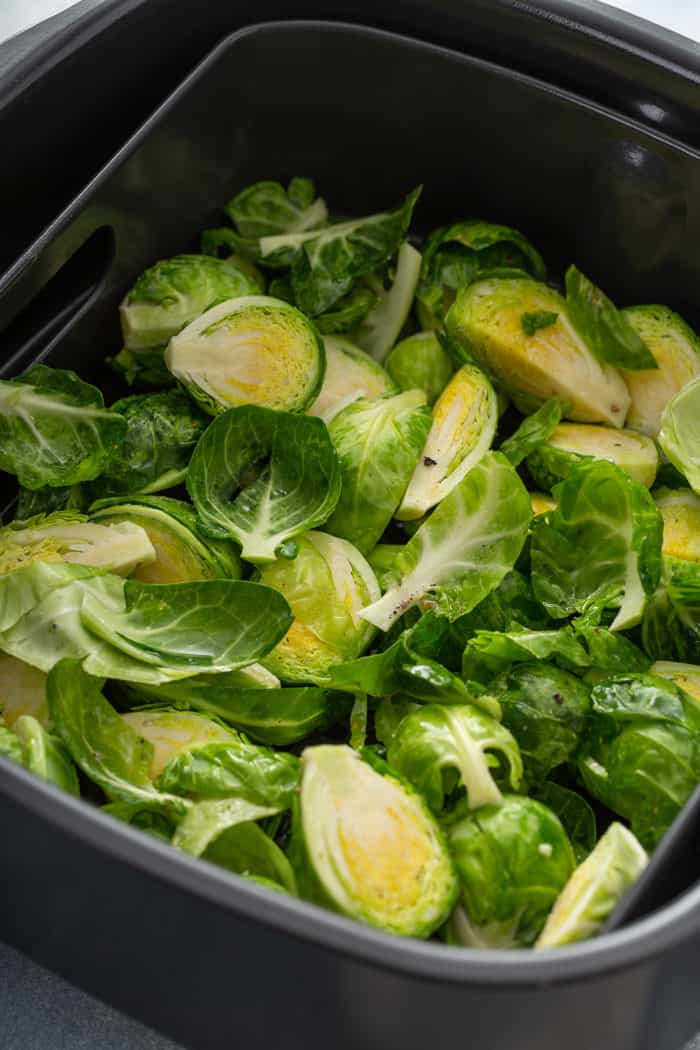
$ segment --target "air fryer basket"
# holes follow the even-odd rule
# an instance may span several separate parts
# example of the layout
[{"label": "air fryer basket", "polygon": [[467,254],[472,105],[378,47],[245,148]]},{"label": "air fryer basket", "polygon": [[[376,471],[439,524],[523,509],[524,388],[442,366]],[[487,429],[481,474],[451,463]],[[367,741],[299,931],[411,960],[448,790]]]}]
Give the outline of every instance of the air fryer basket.
[{"label": "air fryer basket", "polygon": [[[575,96],[486,62],[373,29],[311,22],[270,24],[239,31],[221,44],[0,280],[0,329],[4,326],[2,374],[6,376],[40,358],[110,384],[101,359],[118,347],[117,302],[136,275],[154,259],[194,246],[195,231],[218,220],[221,203],[236,189],[257,178],[312,174],[332,206],[364,211],[390,205],[417,182],[426,184],[416,221],[424,230],[454,217],[477,215],[518,226],[542,249],[554,273],[572,258],[622,302],[665,301],[700,327],[697,299],[700,220],[700,166],[696,151]],[[457,1039],[485,1050],[676,1050],[700,1024],[700,1007],[692,976],[700,938],[700,888],[695,888],[625,931],[551,953],[462,951],[387,936],[255,886],[187,858],[35,780],[20,769],[0,761],[0,812],[6,848],[0,871],[0,935],[81,985],[198,1050],[229,1048],[233,1041],[259,1047],[412,1050]],[[699,871],[694,847],[689,843],[681,887],[692,886]]]}]

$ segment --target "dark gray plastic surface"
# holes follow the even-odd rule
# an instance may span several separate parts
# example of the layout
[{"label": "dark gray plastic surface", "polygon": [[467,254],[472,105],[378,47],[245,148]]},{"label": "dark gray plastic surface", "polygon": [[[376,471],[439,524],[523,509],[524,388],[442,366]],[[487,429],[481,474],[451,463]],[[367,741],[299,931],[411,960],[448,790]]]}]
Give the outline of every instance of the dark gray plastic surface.
[{"label": "dark gray plastic surface", "polygon": [[[0,282],[6,368],[17,369],[42,351],[52,361],[98,376],[103,353],[117,347],[116,303],[138,271],[155,258],[189,246],[193,231],[214,220],[226,195],[255,178],[307,173],[315,176],[333,207],[382,208],[419,180],[427,184],[417,221],[424,229],[460,214],[490,216],[520,227],[541,246],[555,269],[572,256],[624,302],[654,295],[699,321],[700,158],[692,149],[597,107],[480,61],[362,29],[291,25],[246,32],[225,43]],[[89,990],[199,1050],[228,1050],[234,1041],[257,1047],[417,1050],[470,1038],[480,1050],[676,1050],[700,1024],[695,968],[700,940],[700,891],[697,887],[632,927],[586,945],[550,953],[475,953],[392,938],[248,884],[190,860],[34,780],[19,769],[0,762],[0,823],[8,848],[0,869],[0,935]],[[683,876],[674,894],[696,882],[690,851],[679,863]],[[261,82],[261,70],[274,71],[274,83]]]}]

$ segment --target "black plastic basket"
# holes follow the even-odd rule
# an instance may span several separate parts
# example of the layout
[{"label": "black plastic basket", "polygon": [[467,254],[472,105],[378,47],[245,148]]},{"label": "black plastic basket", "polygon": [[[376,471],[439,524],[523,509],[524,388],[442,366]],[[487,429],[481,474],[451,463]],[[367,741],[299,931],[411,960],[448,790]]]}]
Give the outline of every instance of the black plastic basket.
[{"label": "black plastic basket", "polygon": [[[2,371],[6,376],[40,357],[100,379],[104,354],[118,348],[116,304],[137,273],[155,259],[191,246],[194,232],[216,219],[220,205],[234,190],[257,178],[312,174],[332,205],[362,210],[388,205],[418,181],[426,184],[416,221],[426,229],[455,216],[475,214],[511,223],[533,237],[555,269],[572,257],[624,303],[659,298],[699,325],[700,153],[671,133],[685,121],[680,101],[663,134],[650,117],[634,121],[622,96],[615,110],[490,61],[357,25],[287,22],[242,29],[222,42],[0,278],[0,330],[4,328]],[[389,1050],[447,1046],[456,1040],[483,1050],[676,1050],[700,1024],[693,966],[700,946],[700,887],[692,888],[699,871],[694,843],[688,843],[682,877],[667,889],[675,898],[651,915],[617,933],[556,952],[476,952],[393,938],[254,885],[189,858],[55,790],[8,763],[0,762],[0,810],[5,848],[0,874],[0,935],[82,986],[198,1050],[232,1046]],[[538,25],[519,3],[496,6]],[[691,82],[690,68],[674,75],[677,91]]]}]

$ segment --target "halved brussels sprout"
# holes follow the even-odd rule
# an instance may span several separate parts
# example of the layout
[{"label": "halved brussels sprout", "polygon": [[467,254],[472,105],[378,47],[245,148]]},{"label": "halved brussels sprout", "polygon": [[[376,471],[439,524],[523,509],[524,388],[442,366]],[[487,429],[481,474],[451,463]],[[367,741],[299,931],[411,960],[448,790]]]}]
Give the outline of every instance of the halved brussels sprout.
[{"label": "halved brussels sprout", "polygon": [[358,400],[338,413],[329,425],[329,432],[340,462],[342,485],[340,498],[334,511],[325,526],[328,531],[355,544],[366,555],[376,544],[389,524],[402,498],[415,467],[431,426],[431,416],[422,391],[412,390],[374,401]]},{"label": "halved brussels sprout", "polygon": [[48,712],[46,692],[47,674],[8,654],[0,652],[0,718],[8,727],[12,727],[16,720],[25,715],[31,715],[45,727],[48,723]]},{"label": "halved brussels sprout", "polygon": [[535,945],[537,949],[552,948],[587,939],[595,935],[615,908],[624,894],[638,878],[648,861],[647,854],[633,834],[619,822],[613,822],[590,854],[576,869],[559,896]]},{"label": "halved brussels sprout", "polygon": [[420,389],[425,392],[428,403],[432,405],[444,389],[454,372],[454,365],[449,355],[440,343],[434,331],[430,330],[416,333],[400,341],[391,351],[385,362],[386,370],[402,390]]},{"label": "halved brussels sprout", "polygon": [[626,308],[622,313],[648,346],[657,362],[658,369],[623,372],[631,400],[627,421],[628,426],[652,437],[659,435],[662,413],[670,400],[689,382],[700,373],[700,340],[680,316],[666,307],[654,305]]},{"label": "halved brussels sprout", "polygon": [[73,563],[102,569],[123,575],[128,575],[138,566],[155,560],[155,550],[145,530],[138,525],[125,521],[116,524],[106,525],[88,521],[86,516],[70,512],[57,512],[51,515],[42,516],[23,522],[13,522],[0,529],[0,575],[15,571],[34,562]]},{"label": "halved brussels sprout", "polygon": [[656,661],[652,666],[649,673],[658,677],[669,679],[693,699],[700,702],[700,665],[667,661]]},{"label": "halved brussels sprout", "polygon": [[434,405],[432,425],[419,460],[396,515],[399,520],[412,520],[420,518],[431,508],[441,502],[481,459],[491,446],[495,433],[498,419],[497,400],[494,389],[484,373],[476,367],[466,364],[455,373]]},{"label": "halved brussels sprout", "polygon": [[302,894],[351,917],[393,933],[426,938],[443,922],[451,910],[457,891],[457,880],[440,831],[420,796],[388,771],[379,773],[348,746],[323,745],[306,749],[302,755],[302,777],[298,808],[295,814],[292,855]]},{"label": "halved brussels sprout", "polygon": [[[580,422],[603,422],[620,427],[624,422],[631,399],[619,371],[598,362],[571,324],[564,299],[547,285],[530,279],[492,277],[477,281],[460,291],[446,319],[447,335],[470,356],[483,366],[526,411],[557,395],[567,404],[566,417]],[[525,325],[522,317],[550,317],[546,325]]]},{"label": "halved brussels sprout", "polygon": [[326,369],[319,395],[308,410],[311,415],[319,416],[328,423],[340,410],[359,398],[372,401],[385,396],[398,393],[398,388],[383,367],[369,355],[348,340],[337,336],[325,336]]},{"label": "halved brussels sprout", "polygon": [[663,554],[689,561],[700,562],[700,497],[688,488],[676,489],[660,488],[654,492],[655,501],[663,519]]},{"label": "halved brussels sprout", "polygon": [[693,491],[700,492],[700,375],[681,389],[668,403],[663,411],[658,439],[663,451],[673,465],[686,479]]},{"label": "halved brussels sprout", "polygon": [[212,743],[225,742],[237,739],[236,734],[218,723],[202,715],[187,711],[172,710],[154,711],[145,710],[125,713],[121,717],[137,734],[152,745],[152,752],[149,774],[152,780],[157,779],[169,763],[178,755],[185,751],[203,747]]},{"label": "halved brussels sprout", "polygon": [[551,496],[547,494],[536,492],[530,492],[530,498],[533,516],[538,516],[547,513],[556,509],[557,505],[557,501]]},{"label": "halved brussels sprout", "polygon": [[513,790],[518,790],[522,776],[522,765],[517,741],[506,728],[472,704],[441,705],[429,704],[408,713],[397,726],[391,737],[387,752],[387,760],[391,767],[411,782],[423,795],[434,812],[439,813],[457,790],[464,788],[469,809],[474,810],[489,804],[499,805],[503,798],[492,774],[493,767],[503,766],[506,778]]},{"label": "halved brussels sprout", "polygon": [[120,306],[120,317],[125,348],[132,351],[146,350],[163,345],[186,325],[218,302],[256,293],[258,285],[228,260],[222,260],[206,255],[183,255],[158,262],[144,272],[124,298]]},{"label": "halved brussels sprout", "polygon": [[560,423],[549,438],[527,457],[527,466],[535,482],[541,487],[549,489],[567,476],[584,459],[602,459],[615,463],[635,480],[649,488],[653,485],[658,467],[658,453],[654,441],[645,435],[631,430],[590,424]]},{"label": "halved brussels sprout", "polygon": [[298,553],[293,560],[281,558],[261,568],[259,576],[260,582],[282,593],[292,608],[294,621],[284,639],[260,662],[284,681],[294,683],[326,681],[330,666],[359,657],[373,638],[374,628],[359,617],[359,610],[381,596],[374,573],[361,553],[346,540],[316,531],[311,531],[297,539]]},{"label": "halved brussels sprout", "polygon": [[241,574],[241,565],[236,547],[229,541],[212,539],[203,535],[198,526],[197,516],[190,504],[167,497],[134,497],[127,502],[121,502],[117,499],[101,501],[91,508],[91,519],[99,523],[111,523],[129,522],[146,532],[155,552],[154,560],[138,565],[131,575],[145,583],[169,584],[189,581],[222,578],[238,579]]},{"label": "halved brussels sprout", "polygon": [[166,365],[172,373],[210,414],[215,415],[235,405],[252,404],[273,409],[301,412],[310,405],[320,392],[326,365],[324,346],[319,334],[311,322],[296,308],[281,300],[266,296],[250,295],[225,301],[206,311],[171,340],[165,354]]},{"label": "halved brussels sprout", "polygon": [[507,795],[500,805],[485,806],[453,826],[449,833],[449,843],[461,885],[461,898],[449,925],[450,940],[465,947],[488,948],[511,948],[532,945],[546,921],[547,914],[574,870],[575,858],[572,846],[558,817],[546,806],[531,798]]}]

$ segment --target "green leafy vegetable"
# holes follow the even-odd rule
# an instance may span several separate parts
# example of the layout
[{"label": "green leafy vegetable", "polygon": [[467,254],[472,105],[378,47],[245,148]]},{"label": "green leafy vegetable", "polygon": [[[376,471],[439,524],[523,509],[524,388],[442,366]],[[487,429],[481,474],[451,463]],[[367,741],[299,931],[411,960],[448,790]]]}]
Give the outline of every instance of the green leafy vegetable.
[{"label": "green leafy vegetable", "polygon": [[450,828],[449,841],[460,881],[460,901],[450,921],[450,939],[456,943],[475,948],[507,948],[532,945],[545,923],[548,912],[574,870],[574,852],[557,815],[535,799],[506,795],[501,805],[487,805]]},{"label": "green leafy vegetable", "polygon": [[661,567],[662,520],[652,498],[645,488],[611,463],[595,461],[578,466],[553,492],[558,502],[557,509],[535,520],[532,527],[531,563],[534,593],[553,617],[565,617],[577,611],[596,618],[606,609],[619,609],[611,629],[624,629],[640,622],[647,596],[652,594],[659,580]]},{"label": "green leafy vegetable", "polygon": [[560,421],[563,408],[560,399],[555,397],[547,401],[535,412],[527,417],[510,437],[503,441],[499,450],[514,466],[518,466],[540,446],[549,439],[556,429]]},{"label": "green leafy vegetable", "polygon": [[397,509],[421,453],[431,425],[431,417],[422,391],[415,390],[374,401],[358,400],[338,413],[329,425],[330,436],[339,458],[342,482],[340,499],[326,526],[329,531],[352,542],[365,555],[376,545]]},{"label": "green leafy vegetable", "polygon": [[402,340],[391,351],[385,362],[386,370],[402,391],[420,389],[425,393],[428,404],[432,405],[445,388],[454,371],[453,361],[432,330],[416,333]]},{"label": "green leafy vegetable", "polygon": [[661,426],[658,439],[663,451],[670,461],[685,478],[694,492],[700,491],[700,375],[681,389],[667,404],[661,416]]},{"label": "green leafy vegetable", "polygon": [[556,322],[559,316],[557,312],[543,310],[523,313],[521,317],[521,324],[525,335],[532,336],[539,330],[550,327]]},{"label": "green leafy vegetable", "polygon": [[[198,443],[188,468],[187,487],[205,532],[214,537],[235,539],[241,544],[243,558],[254,562],[272,562],[281,544],[325,522],[334,510],[340,496],[341,478],[338,459],[325,426],[320,420],[248,405],[224,413],[211,424]],[[259,470],[255,480],[248,482],[251,471]],[[270,461],[260,470],[260,465],[265,459]]]},{"label": "green leafy vegetable", "polygon": [[502,763],[508,771],[504,776],[513,790],[517,790],[521,781],[522,767],[518,745],[510,732],[494,719],[470,704],[447,706],[427,705],[407,714],[396,727],[387,749],[387,760],[390,766],[412,783],[423,795],[434,812],[440,813],[458,788],[465,789],[469,809],[474,810],[484,805],[501,803],[502,797],[490,768]]},{"label": "green leafy vegetable", "polygon": [[411,310],[421,266],[421,254],[406,241],[400,245],[397,256],[395,276],[389,289],[385,289],[383,285],[376,288],[377,302],[372,307],[358,328],[355,337],[357,344],[371,355],[376,361],[383,362],[389,351],[395,344]]},{"label": "green leafy vegetable", "polygon": [[23,715],[14,723],[14,731],[21,744],[23,762],[28,770],[50,783],[73,795],[80,795],[80,790],[77,773],[72,760],[62,741],[48,732],[36,719],[29,715]]},{"label": "green leafy vegetable", "polygon": [[549,780],[541,784],[534,797],[555,813],[565,830],[573,848],[577,863],[581,863],[594,849],[597,839],[597,830],[595,813],[589,804],[582,795],[553,781]]},{"label": "green leafy vegetable", "polygon": [[322,198],[316,198],[314,185],[311,179],[296,177],[291,179],[286,190],[281,183],[274,181],[261,181],[245,188],[226,204],[225,209],[229,217],[236,227],[240,236],[246,238],[257,238],[278,234],[302,232],[322,225],[328,216],[327,208]]},{"label": "green leafy vegetable", "polygon": [[617,310],[612,301],[573,264],[566,272],[566,305],[568,314],[575,329],[597,359],[603,363],[630,371],[656,369],[657,365],[654,356],[636,329],[632,326],[624,313]]},{"label": "green leafy vegetable", "polygon": [[527,492],[511,465],[499,454],[487,453],[446,497],[405,546],[396,563],[400,579],[380,600],[363,610],[361,616],[385,631],[406,611],[421,602],[453,619],[470,611],[495,587],[513,566],[524,543],[531,515]]},{"label": "green leafy vegetable", "polygon": [[102,395],[98,389],[80,380],[75,373],[37,364],[15,380],[0,381],[0,469],[16,475],[21,485],[32,490],[46,486],[68,486],[97,477],[114,450],[123,439],[126,431],[126,422],[119,414],[105,410]]}]

